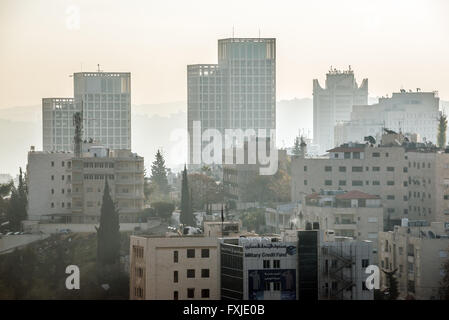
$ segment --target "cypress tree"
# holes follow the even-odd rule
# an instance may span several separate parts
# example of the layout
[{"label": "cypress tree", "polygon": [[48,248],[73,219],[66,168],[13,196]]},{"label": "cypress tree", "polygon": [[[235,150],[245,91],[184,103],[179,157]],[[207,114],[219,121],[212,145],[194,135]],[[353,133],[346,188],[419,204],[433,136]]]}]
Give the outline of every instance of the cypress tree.
[{"label": "cypress tree", "polygon": [[301,154],[300,140],[301,139],[297,136],[294,141],[293,154],[293,155],[298,156]]},{"label": "cypress tree", "polygon": [[441,113],[439,118],[438,119],[439,124],[438,125],[438,130],[437,143],[438,147],[442,149],[445,147],[446,143],[446,139],[447,121],[447,116],[443,113]]},{"label": "cypress tree", "polygon": [[386,274],[388,286],[388,290],[387,288],[389,294],[387,299],[390,300],[396,300],[399,295],[398,286],[398,281],[396,278],[395,274],[397,271],[397,269],[394,269],[396,270],[390,272],[383,270],[382,271]]},{"label": "cypress tree", "polygon": [[19,174],[19,183],[17,188],[13,185],[11,185],[11,196],[7,210],[7,218],[10,223],[10,227],[14,230],[19,230],[21,227],[21,222],[27,219],[27,188],[23,174],[20,167]]},{"label": "cypress tree", "polygon": [[101,209],[100,224],[99,228],[96,228],[97,232],[97,260],[100,265],[112,265],[118,262],[120,257],[120,248],[119,215],[110,195],[108,182],[106,177],[102,204]]},{"label": "cypress tree", "polygon": [[192,210],[192,205],[191,196],[188,185],[187,170],[185,165],[184,168],[182,179],[181,200],[181,207],[180,222],[185,225],[188,225],[193,226],[195,222],[194,223],[194,218]]},{"label": "cypress tree", "polygon": [[151,182],[157,185],[158,190],[163,194],[168,194],[169,190],[169,187],[167,177],[167,169],[165,165],[165,161],[162,154],[161,153],[158,149],[155,160],[152,164],[151,169]]}]

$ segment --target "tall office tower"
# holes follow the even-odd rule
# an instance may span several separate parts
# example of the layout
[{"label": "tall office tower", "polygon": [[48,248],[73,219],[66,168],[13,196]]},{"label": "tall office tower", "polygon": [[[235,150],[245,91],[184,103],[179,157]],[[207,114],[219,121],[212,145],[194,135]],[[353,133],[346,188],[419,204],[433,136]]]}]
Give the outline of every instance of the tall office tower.
[{"label": "tall office tower", "polygon": [[321,87],[317,79],[313,79],[313,133],[314,143],[319,145],[319,152],[322,153],[334,147],[334,127],[338,121],[349,121],[353,105],[364,105],[368,104],[368,79],[364,79],[359,87],[355,80],[354,73],[351,69],[344,71],[337,70],[332,68],[326,75],[325,89]]},{"label": "tall office tower", "polygon": [[81,101],[83,106],[83,135],[84,139],[91,138],[111,149],[131,149],[131,104],[130,73],[92,72],[82,72],[74,74],[74,97],[77,107],[81,108]]},{"label": "tall office tower", "polygon": [[73,116],[75,112],[80,111],[75,107],[74,98],[43,98],[42,101],[43,135],[43,151],[73,151],[73,145],[74,128],[73,124]]},{"label": "tall office tower", "polygon": [[131,149],[131,104],[130,73],[86,72],[74,73],[74,98],[43,98],[43,151],[74,151],[74,133],[73,113],[82,111],[83,127],[83,140],[91,139],[111,149]]},{"label": "tall office tower", "polygon": [[[187,65],[188,83],[188,121],[189,143],[189,164],[198,164],[194,159],[199,159],[197,154],[194,158],[194,153],[201,152],[203,146],[198,138],[193,137],[193,121],[200,121],[202,133],[208,129],[219,129],[224,139],[225,129],[254,129],[257,133],[260,128],[268,138],[271,129],[276,129],[276,47],[274,38],[231,38],[218,40],[218,64]],[[199,141],[200,145],[196,145]]]}]

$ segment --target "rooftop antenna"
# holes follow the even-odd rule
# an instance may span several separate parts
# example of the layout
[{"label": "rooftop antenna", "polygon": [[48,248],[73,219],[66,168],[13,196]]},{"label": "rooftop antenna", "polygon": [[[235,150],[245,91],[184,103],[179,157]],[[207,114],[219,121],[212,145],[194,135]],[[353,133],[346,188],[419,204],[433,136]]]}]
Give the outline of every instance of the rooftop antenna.
[{"label": "rooftop antenna", "polygon": [[97,64],[97,72],[102,72],[102,70],[100,70],[100,64]]},{"label": "rooftop antenna", "polygon": [[261,31],[259,27],[259,41],[261,37]]},{"label": "rooftop antenna", "polygon": [[233,24],[232,31],[232,37],[234,40],[234,26]]}]

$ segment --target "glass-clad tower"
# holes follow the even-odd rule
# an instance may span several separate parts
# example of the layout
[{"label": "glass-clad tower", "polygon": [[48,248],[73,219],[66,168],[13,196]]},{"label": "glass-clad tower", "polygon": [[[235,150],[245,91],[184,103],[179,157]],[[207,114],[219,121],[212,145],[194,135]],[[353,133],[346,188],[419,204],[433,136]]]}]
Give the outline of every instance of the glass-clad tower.
[{"label": "glass-clad tower", "polygon": [[194,148],[193,129],[193,121],[200,121],[202,131],[210,128],[219,129],[223,136],[225,129],[254,129],[257,133],[259,129],[263,129],[266,135],[270,137],[270,129],[276,129],[276,43],[274,38],[230,38],[218,40],[218,64],[209,64],[191,65],[187,66],[188,88],[188,121],[189,143],[189,163],[192,164]]},{"label": "glass-clad tower", "polygon": [[74,98],[46,98],[42,99],[43,121],[43,151],[74,151],[74,136],[75,132],[73,120],[74,113],[82,111],[83,127],[83,140],[91,139],[111,149],[131,149],[131,106],[130,73],[100,72],[82,72],[73,74],[74,82]]}]

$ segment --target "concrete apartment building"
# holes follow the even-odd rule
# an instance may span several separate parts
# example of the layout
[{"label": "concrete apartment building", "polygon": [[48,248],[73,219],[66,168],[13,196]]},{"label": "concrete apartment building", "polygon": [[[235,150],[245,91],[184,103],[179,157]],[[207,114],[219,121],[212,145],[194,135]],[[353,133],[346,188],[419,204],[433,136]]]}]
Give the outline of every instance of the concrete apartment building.
[{"label": "concrete apartment building", "polygon": [[85,140],[93,139],[111,149],[131,149],[131,77],[130,73],[104,72],[100,71],[96,72],[79,72],[73,74],[74,84],[74,98],[42,98],[43,151],[73,151],[74,146],[73,139],[75,131],[73,116],[75,112],[82,112],[83,128],[83,136]]},{"label": "concrete apartment building", "polygon": [[383,210],[380,197],[376,195],[372,195],[354,190],[349,192],[341,190],[336,190],[332,191],[324,191],[307,195],[298,220],[298,227],[304,228],[307,223],[311,223],[318,222],[323,230],[332,230],[335,237],[347,237],[358,240],[368,240],[373,242],[372,248],[373,252],[373,261],[377,263],[377,254],[378,250],[377,245],[378,234],[383,231]]},{"label": "concrete apartment building", "polygon": [[335,236],[330,230],[321,230],[319,223],[307,224],[306,229],[294,230],[284,230],[281,234],[283,241],[297,242],[298,276],[298,300],[373,300],[374,292],[366,289],[365,281],[368,276],[365,272],[367,266],[372,264],[373,258],[372,248],[373,242],[366,240],[355,240],[351,238]]},{"label": "concrete apartment building", "polygon": [[317,79],[313,80],[313,130],[314,143],[319,146],[319,153],[323,153],[327,150],[335,147],[334,136],[334,127],[339,121],[349,121],[353,105],[364,105],[368,104],[368,79],[364,79],[359,87],[356,81],[353,70],[349,67],[349,70],[341,71],[331,67],[326,76],[325,88],[321,87]]},{"label": "concrete apartment building", "polygon": [[333,190],[343,189],[348,190],[357,190],[370,194],[380,196],[384,211],[384,227],[391,229],[391,223],[399,224],[402,217],[413,219],[423,219],[429,221],[449,221],[449,154],[439,150],[431,145],[406,142],[402,134],[386,134],[378,145],[348,143],[329,150],[328,156],[311,158],[301,156],[292,158],[292,201],[301,200],[304,195],[319,191],[320,189]]},{"label": "concrete apartment building", "polygon": [[438,123],[437,119],[439,114],[439,98],[436,92],[421,92],[418,88],[416,92],[402,90],[398,92],[393,93],[391,97],[382,97],[377,104],[369,105],[354,105],[351,114],[349,121],[342,121],[336,124],[335,129],[335,145],[339,145],[346,142],[363,142],[365,136],[372,136],[377,139],[380,139],[385,127],[398,132],[413,133],[417,135],[419,141],[424,140],[436,143]]},{"label": "concrete apartment building", "polygon": [[193,300],[220,299],[219,284],[219,272],[218,239],[214,237],[198,236],[153,237],[149,236],[130,236],[130,300]]},{"label": "concrete apartment building", "polygon": [[99,219],[105,182],[107,177],[112,200],[117,204],[121,222],[130,222],[135,220],[137,214],[142,211],[144,198],[143,191],[144,159],[128,150],[110,150],[102,146],[91,144],[85,144],[82,156],[78,158],[69,152],[52,152],[31,150],[28,154],[27,175],[29,192],[28,193],[28,211],[30,220],[60,220],[67,223],[96,223]]},{"label": "concrete apartment building", "polygon": [[187,124],[189,136],[189,148],[188,161],[190,165],[201,165],[200,153],[203,148],[203,143],[198,137],[194,138],[194,122],[198,120],[201,124],[201,134],[208,129],[218,129],[224,139],[225,129],[255,129],[257,136],[259,128],[266,137],[270,137],[270,130],[276,128],[276,38],[230,38],[218,40],[218,64],[196,64],[187,66],[188,108],[188,115]]},{"label": "concrete apartment building", "polygon": [[[387,272],[391,272],[397,269],[395,276],[398,281],[399,299],[408,299],[427,300],[440,299],[440,281],[443,279],[445,272],[442,265],[449,259],[449,223],[432,223],[430,224],[425,221],[413,221],[404,219],[403,226],[395,226],[394,231],[384,232],[380,233],[379,240],[379,267]],[[381,290],[388,286],[385,273],[381,271]]]}]

